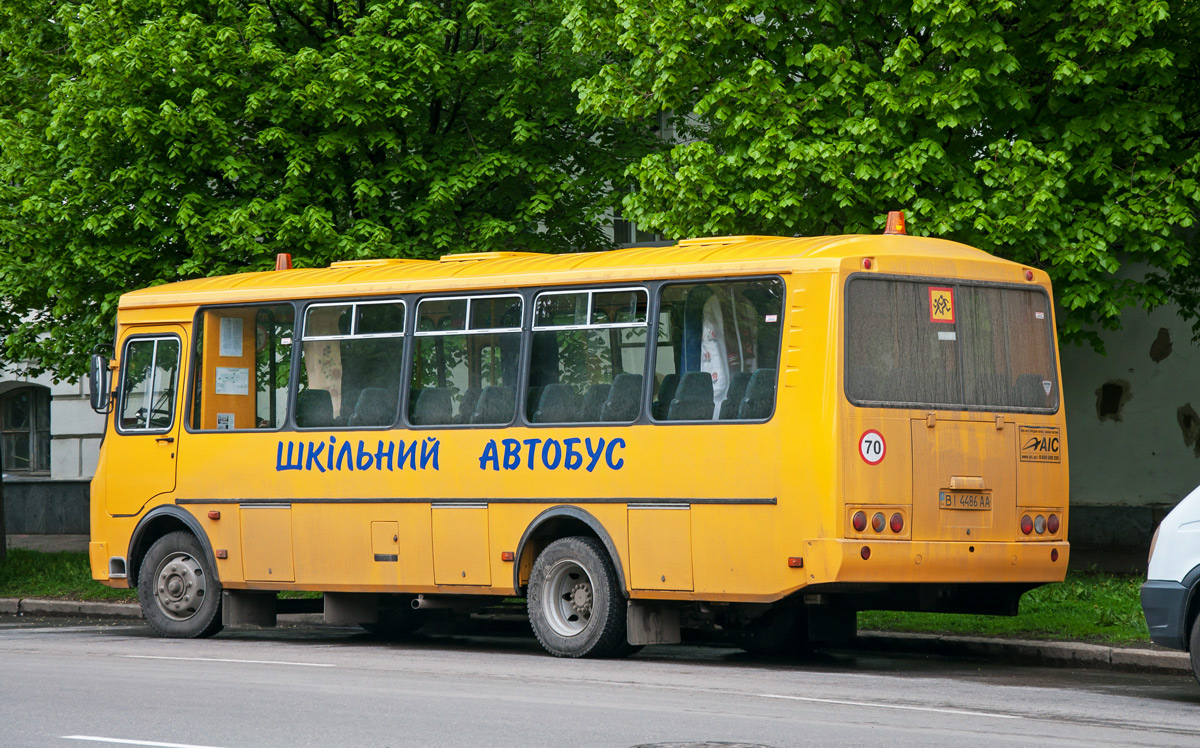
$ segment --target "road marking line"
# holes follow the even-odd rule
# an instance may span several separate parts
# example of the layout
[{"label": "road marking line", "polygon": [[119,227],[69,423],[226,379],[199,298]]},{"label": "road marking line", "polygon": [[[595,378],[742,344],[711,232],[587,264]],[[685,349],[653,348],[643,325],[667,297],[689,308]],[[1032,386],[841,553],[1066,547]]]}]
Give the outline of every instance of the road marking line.
[{"label": "road marking line", "polygon": [[62,739],[80,740],[116,744],[144,746],[150,746],[160,748],[217,748],[212,746],[203,746],[187,744],[148,741],[79,735],[73,735],[69,736],[62,736]]},{"label": "road marking line", "polygon": [[939,708],[879,703],[875,702],[866,702],[771,694],[758,694],[763,698],[852,706],[930,712],[959,715],[989,717],[1003,719],[1025,719],[1018,715],[1013,715]]},{"label": "road marking line", "polygon": [[313,663],[284,661],[273,661],[192,657],[155,656],[139,655],[121,655],[126,658],[143,659],[212,662],[234,663],[241,664],[260,664],[317,667],[337,667],[332,664]]}]

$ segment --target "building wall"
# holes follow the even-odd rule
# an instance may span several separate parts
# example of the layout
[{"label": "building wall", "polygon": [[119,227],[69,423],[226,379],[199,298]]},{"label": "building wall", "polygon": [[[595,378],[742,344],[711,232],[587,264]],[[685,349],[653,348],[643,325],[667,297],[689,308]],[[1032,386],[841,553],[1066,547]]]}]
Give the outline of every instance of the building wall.
[{"label": "building wall", "polygon": [[88,482],[95,472],[105,419],[91,409],[86,381],[54,383],[48,375],[29,377],[7,370],[0,373],[0,394],[32,383],[50,390],[50,473],[4,473],[4,507],[6,531],[10,534],[27,534],[88,533]]},{"label": "building wall", "polygon": [[1147,549],[1152,532],[1165,513],[1200,483],[1200,345],[1193,341],[1191,327],[1168,308],[1149,313],[1131,308],[1123,314],[1121,331],[1101,333],[1107,355],[1096,354],[1090,347],[1065,346],[1061,351],[1069,447],[1072,513],[1069,535],[1074,547],[1109,549]]}]

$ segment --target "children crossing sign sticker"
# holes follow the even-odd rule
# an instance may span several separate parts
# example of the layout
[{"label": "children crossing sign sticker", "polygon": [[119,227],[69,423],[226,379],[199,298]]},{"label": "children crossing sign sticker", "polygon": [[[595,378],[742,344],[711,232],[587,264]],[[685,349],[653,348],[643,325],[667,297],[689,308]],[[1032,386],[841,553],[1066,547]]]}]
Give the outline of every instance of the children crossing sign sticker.
[{"label": "children crossing sign sticker", "polygon": [[867,463],[871,465],[876,465],[882,461],[886,453],[886,445],[882,434],[878,431],[873,429],[869,429],[862,434],[859,441],[859,449],[861,458]]},{"label": "children crossing sign sticker", "polygon": [[934,323],[946,323],[953,324],[955,320],[953,289],[940,287],[928,287],[929,297],[930,321]]}]

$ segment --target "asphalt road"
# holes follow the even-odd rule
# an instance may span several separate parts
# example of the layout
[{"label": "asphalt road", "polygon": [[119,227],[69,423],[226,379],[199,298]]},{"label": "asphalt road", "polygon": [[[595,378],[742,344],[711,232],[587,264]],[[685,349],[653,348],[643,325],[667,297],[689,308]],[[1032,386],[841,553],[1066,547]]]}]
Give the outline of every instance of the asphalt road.
[{"label": "asphalt road", "polygon": [[404,644],[381,643],[352,628],[306,626],[224,633],[207,641],[156,639],[143,624],[0,617],[0,746],[74,748],[121,745],[245,748],[255,746],[611,746],[719,742],[775,746],[1200,746],[1200,687],[1189,677],[1009,666],[934,658],[829,653],[798,661],[772,661],[729,649],[695,646],[649,647],[631,659],[615,661],[564,661],[545,655],[531,637],[427,637]]}]

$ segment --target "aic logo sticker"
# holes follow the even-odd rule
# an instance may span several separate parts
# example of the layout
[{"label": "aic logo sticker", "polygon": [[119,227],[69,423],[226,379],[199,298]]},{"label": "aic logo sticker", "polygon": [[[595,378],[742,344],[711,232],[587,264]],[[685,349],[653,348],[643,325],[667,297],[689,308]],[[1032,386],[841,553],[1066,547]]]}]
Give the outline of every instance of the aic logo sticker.
[{"label": "aic logo sticker", "polygon": [[1020,460],[1023,461],[1061,463],[1061,442],[1059,429],[1048,427],[1032,427],[1020,426],[1019,431],[1019,440],[1021,445]]}]

